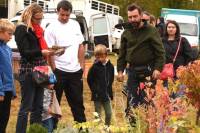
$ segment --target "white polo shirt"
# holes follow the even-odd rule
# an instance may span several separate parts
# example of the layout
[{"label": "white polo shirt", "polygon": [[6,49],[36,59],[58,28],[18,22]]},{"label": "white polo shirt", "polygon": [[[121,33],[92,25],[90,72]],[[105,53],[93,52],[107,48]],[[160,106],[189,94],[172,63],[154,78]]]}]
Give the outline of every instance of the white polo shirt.
[{"label": "white polo shirt", "polygon": [[79,46],[84,40],[84,38],[81,32],[80,26],[77,21],[71,19],[70,18],[68,22],[64,24],[57,20],[56,22],[50,24],[45,31],[45,39],[47,43],[50,48],[54,45],[56,44],[60,46],[68,46],[70,47],[66,48],[64,54],[60,56],[55,56],[55,62],[56,68],[66,72],[75,72],[81,69],[78,59],[78,52]]}]

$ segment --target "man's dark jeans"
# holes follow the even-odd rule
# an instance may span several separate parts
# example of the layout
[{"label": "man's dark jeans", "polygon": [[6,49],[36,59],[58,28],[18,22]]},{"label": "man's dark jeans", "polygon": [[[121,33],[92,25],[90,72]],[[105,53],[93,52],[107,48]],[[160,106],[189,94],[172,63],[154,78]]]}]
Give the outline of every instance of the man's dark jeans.
[{"label": "man's dark jeans", "polygon": [[128,89],[127,107],[131,106],[133,107],[137,107],[139,105],[144,103],[144,100],[145,94],[144,90],[138,89],[140,82],[142,82],[142,80],[141,79],[137,79],[137,77],[136,72],[132,69],[130,68],[128,71],[128,79],[127,83]]},{"label": "man's dark jeans", "polygon": [[30,74],[20,74],[19,79],[21,87],[21,102],[20,109],[18,115],[16,129],[16,133],[26,133],[27,124],[28,120],[28,116],[29,112],[31,113],[30,116],[30,124],[37,123],[42,124],[42,118],[43,102],[44,89],[36,84],[33,80],[32,75]]},{"label": "man's dark jeans", "polygon": [[60,103],[62,96],[64,90],[65,94],[65,95],[68,102],[71,108],[72,113],[74,118],[74,121],[79,122],[85,122],[86,120],[86,118],[84,112],[85,109],[83,103],[83,85],[82,76],[83,72],[84,71],[80,70],[76,72],[65,72],[58,69],[57,68],[54,72],[56,76],[57,80],[57,82],[55,86],[56,94],[59,103]]}]

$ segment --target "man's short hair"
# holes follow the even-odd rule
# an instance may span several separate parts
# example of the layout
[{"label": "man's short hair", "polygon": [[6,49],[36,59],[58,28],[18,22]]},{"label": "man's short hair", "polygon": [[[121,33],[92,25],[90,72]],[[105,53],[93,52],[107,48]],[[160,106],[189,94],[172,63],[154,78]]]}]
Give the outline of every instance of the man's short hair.
[{"label": "man's short hair", "polygon": [[136,11],[137,9],[140,15],[142,14],[142,10],[141,7],[134,3],[130,4],[132,5],[129,5],[127,9],[128,11],[132,11],[136,9]]},{"label": "man's short hair", "polygon": [[69,1],[65,0],[61,0],[57,5],[57,11],[61,10],[59,9],[61,8],[66,11],[68,11],[72,12],[72,5]]},{"label": "man's short hair", "polygon": [[0,19],[0,32],[10,31],[13,32],[15,31],[15,25],[7,19],[2,19],[4,18]]},{"label": "man's short hair", "polygon": [[107,55],[107,50],[106,46],[102,44],[99,44],[95,46],[94,53],[95,56],[101,55],[105,55],[103,54]]}]

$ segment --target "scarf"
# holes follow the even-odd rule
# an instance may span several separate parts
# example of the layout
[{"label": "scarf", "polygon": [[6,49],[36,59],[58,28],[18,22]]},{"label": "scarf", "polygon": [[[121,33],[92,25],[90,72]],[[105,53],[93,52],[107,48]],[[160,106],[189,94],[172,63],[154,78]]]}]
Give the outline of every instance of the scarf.
[{"label": "scarf", "polygon": [[48,47],[43,35],[44,31],[40,25],[38,24],[32,24],[34,31],[39,41],[40,46],[41,50],[48,49]]}]

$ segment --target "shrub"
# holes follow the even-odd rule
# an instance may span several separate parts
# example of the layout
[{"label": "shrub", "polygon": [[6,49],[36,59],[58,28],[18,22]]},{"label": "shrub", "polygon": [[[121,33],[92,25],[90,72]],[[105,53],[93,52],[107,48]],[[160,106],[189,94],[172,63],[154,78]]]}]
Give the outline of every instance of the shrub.
[{"label": "shrub", "polygon": [[31,124],[29,128],[28,129],[27,133],[48,133],[47,129],[41,125],[39,124]]}]

